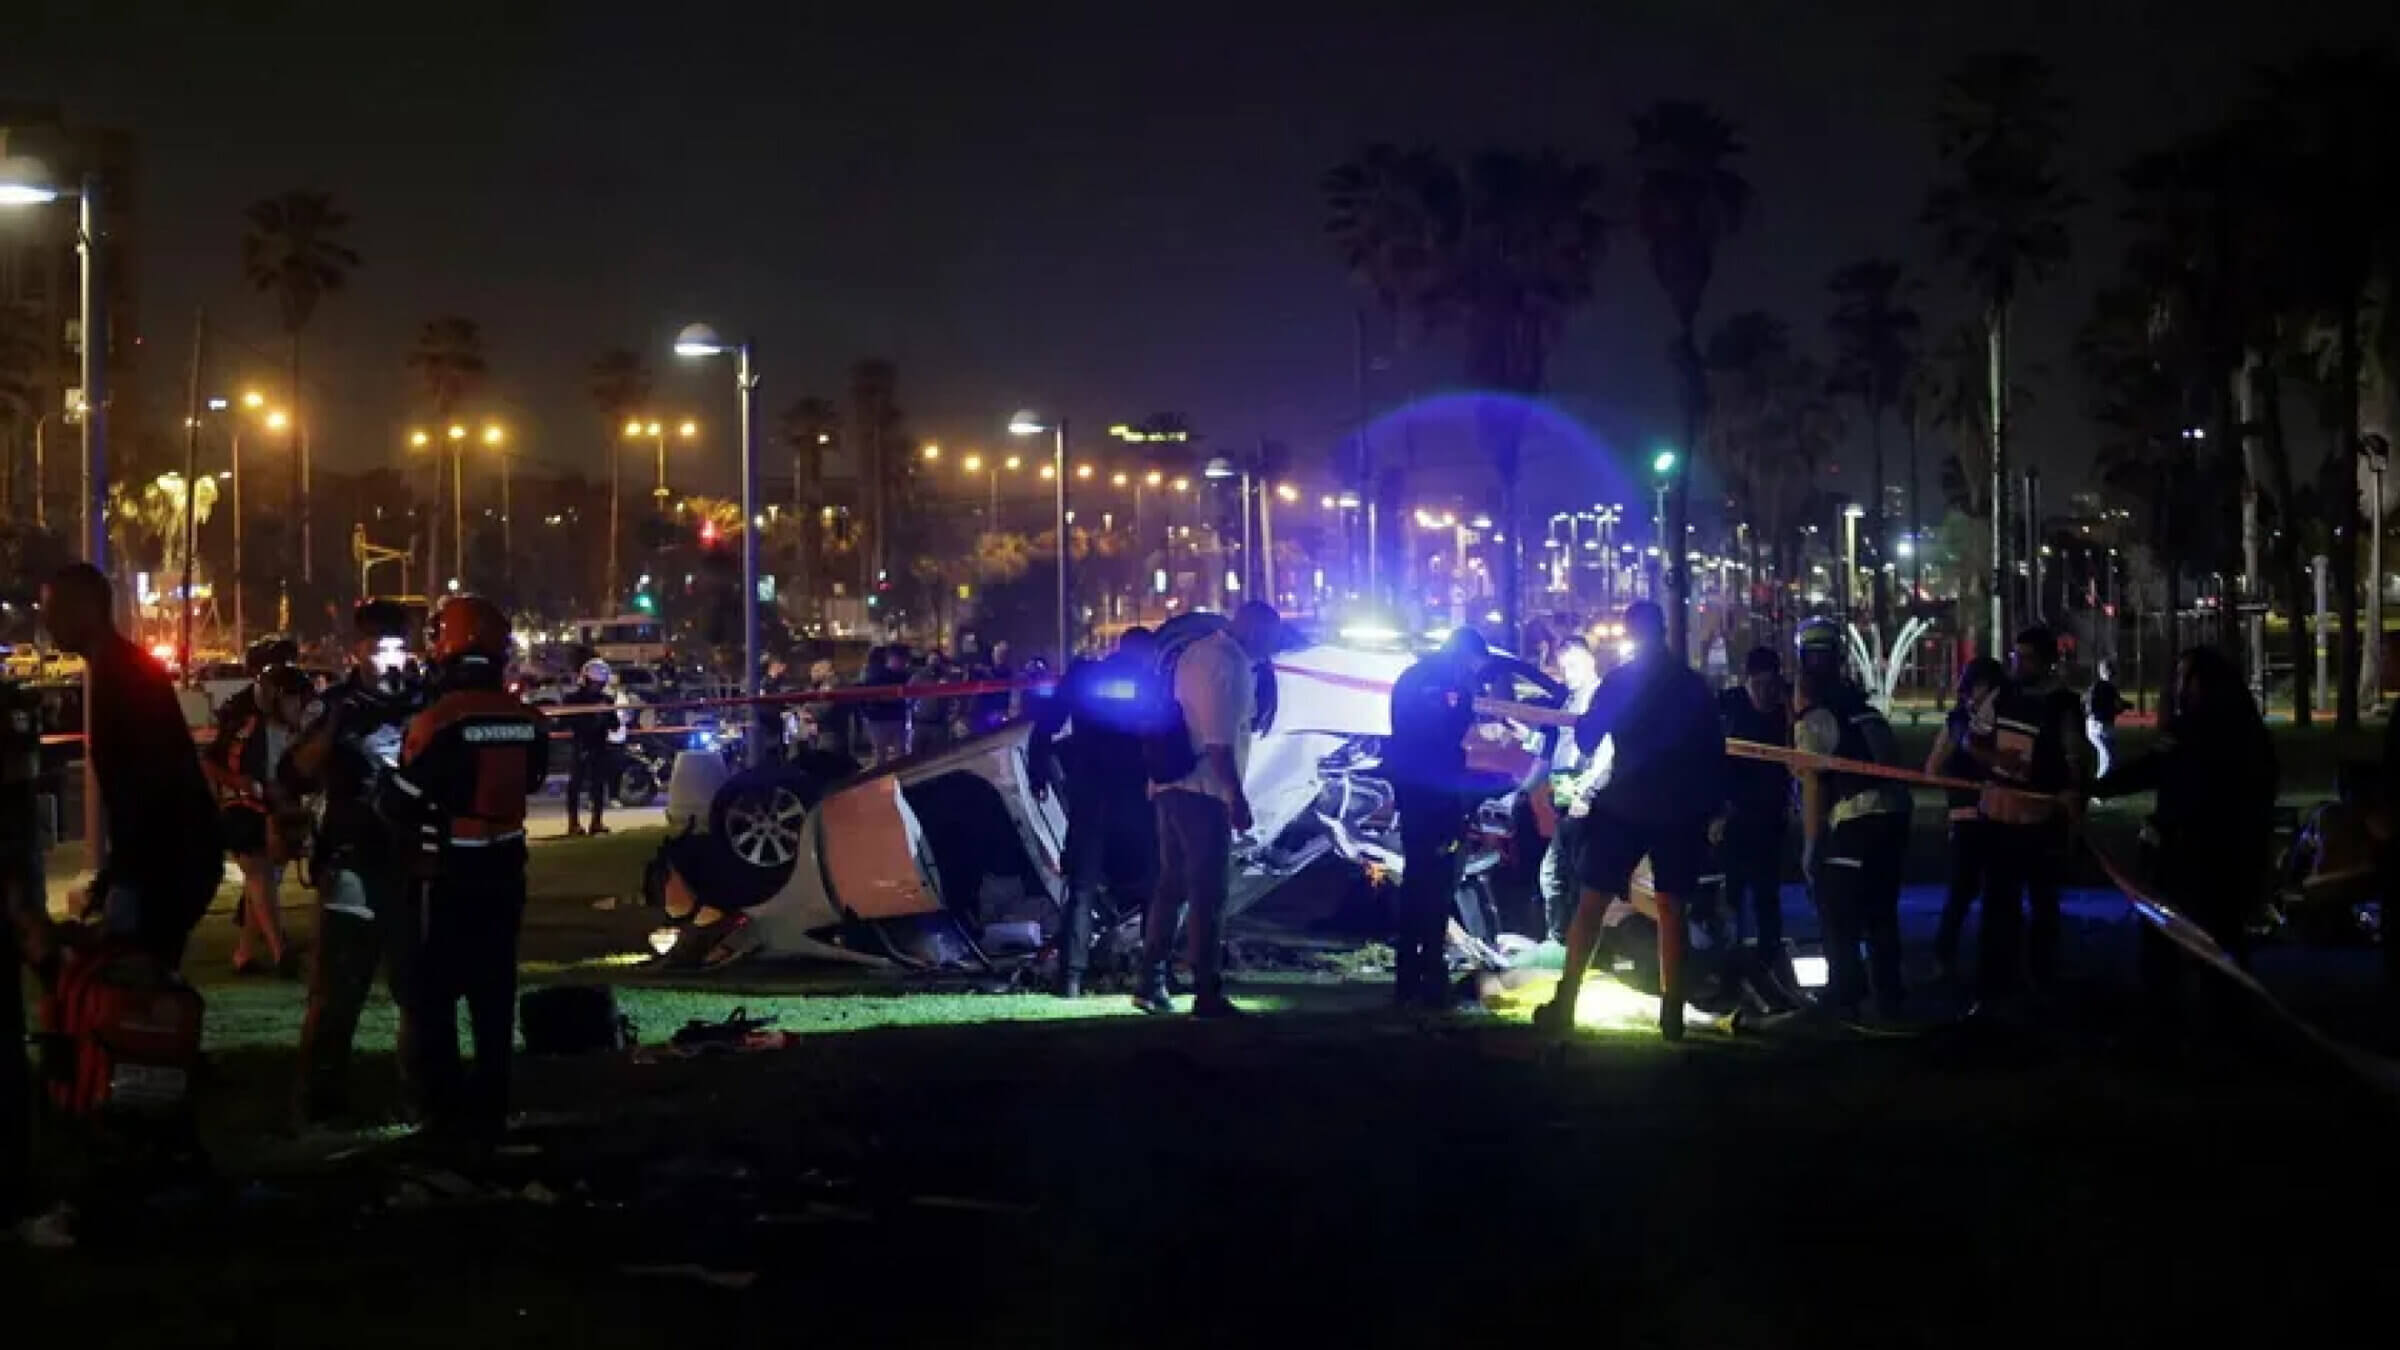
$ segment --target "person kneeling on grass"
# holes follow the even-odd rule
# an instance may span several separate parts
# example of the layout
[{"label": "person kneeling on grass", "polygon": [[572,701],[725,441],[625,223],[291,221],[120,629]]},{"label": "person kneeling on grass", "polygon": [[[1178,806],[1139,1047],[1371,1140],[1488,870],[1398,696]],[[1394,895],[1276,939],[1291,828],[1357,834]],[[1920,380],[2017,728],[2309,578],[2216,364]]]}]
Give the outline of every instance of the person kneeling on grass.
[{"label": "person kneeling on grass", "polygon": [[1577,724],[1576,735],[1591,761],[1571,810],[1589,816],[1583,854],[1581,897],[1569,927],[1564,967],[1554,1000],[1538,1012],[1536,1023],[1553,1032],[1572,1026],[1578,988],[1594,954],[1609,904],[1628,895],[1633,870],[1647,856],[1656,879],[1661,1034],[1672,1041],[1683,1035],[1688,906],[1708,855],[1708,822],[1721,806],[1726,792],[1724,734],[1707,684],[1665,642],[1663,614],[1657,606],[1643,601],[1627,608],[1626,633],[1637,649],[1634,659],[1610,674]]}]

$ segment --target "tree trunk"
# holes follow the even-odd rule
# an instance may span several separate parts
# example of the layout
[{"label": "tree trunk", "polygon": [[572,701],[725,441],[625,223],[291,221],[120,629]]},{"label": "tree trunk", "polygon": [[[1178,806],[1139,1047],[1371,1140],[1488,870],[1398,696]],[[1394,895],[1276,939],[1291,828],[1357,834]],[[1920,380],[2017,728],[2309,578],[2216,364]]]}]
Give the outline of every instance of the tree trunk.
[{"label": "tree trunk", "polygon": [[1921,493],[1919,430],[1913,408],[1906,421],[1907,446],[1909,465],[1909,521],[1911,541],[1912,574],[1910,609],[1920,602],[1923,590],[1926,547],[1924,538]]},{"label": "tree trunk", "polygon": [[1871,497],[1866,518],[1870,525],[1870,534],[1862,553],[1869,569],[1873,619],[1878,631],[1888,637],[1891,633],[1891,598],[1889,581],[1883,569],[1885,539],[1889,527],[1885,505],[1884,404],[1879,398],[1870,404]]},{"label": "tree trunk", "polygon": [[2254,372],[2266,483],[2278,506],[2278,519],[2282,527],[2271,547],[2290,619],[2286,630],[2291,668],[2294,723],[2304,728],[2312,724],[2313,641],[2307,614],[2311,587],[2297,512],[2288,445],[2283,428],[2279,378],[2270,361],[2260,360]]},{"label": "tree trunk", "polygon": [[1668,643],[1680,661],[1689,663],[1689,598],[1688,535],[1690,470],[1699,438],[1705,395],[1704,375],[1691,322],[1687,319],[1678,338],[1677,357],[1682,398],[1683,431],[1681,444],[1676,447],[1669,488],[1660,559],[1669,586]]},{"label": "tree trunk", "polygon": [[2015,575],[2010,563],[2007,501],[2009,494],[2006,430],[2006,346],[2008,326],[2008,300],[2003,295],[1994,297],[1987,313],[1989,471],[1991,488],[1991,586],[1988,600],[1993,650],[1997,651],[2007,642],[2008,624],[2006,597]]},{"label": "tree trunk", "polygon": [[2343,732],[2356,731],[2360,719],[2358,677],[2361,638],[2358,614],[2358,544],[2355,464],[2359,421],[2361,346],[2359,307],[2355,297],[2344,305],[2338,324],[2335,394],[2337,424],[2323,479],[2326,511],[2335,531],[2331,553],[2335,601],[2340,627],[2336,695],[2336,726]]}]

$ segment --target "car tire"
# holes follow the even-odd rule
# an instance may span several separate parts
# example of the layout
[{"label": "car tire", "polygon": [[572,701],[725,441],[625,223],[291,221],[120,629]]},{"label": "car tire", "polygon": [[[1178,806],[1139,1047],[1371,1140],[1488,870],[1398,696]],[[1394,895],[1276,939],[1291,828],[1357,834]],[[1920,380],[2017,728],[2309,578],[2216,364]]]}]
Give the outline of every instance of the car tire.
[{"label": "car tire", "polygon": [[824,784],[815,776],[786,765],[765,765],[735,774],[716,793],[710,803],[709,834],[743,870],[787,878],[799,858],[806,815],[824,797]]},{"label": "car tire", "polygon": [[653,805],[661,789],[657,775],[648,764],[638,761],[628,761],[619,769],[613,795],[615,802],[622,809],[641,809]]}]

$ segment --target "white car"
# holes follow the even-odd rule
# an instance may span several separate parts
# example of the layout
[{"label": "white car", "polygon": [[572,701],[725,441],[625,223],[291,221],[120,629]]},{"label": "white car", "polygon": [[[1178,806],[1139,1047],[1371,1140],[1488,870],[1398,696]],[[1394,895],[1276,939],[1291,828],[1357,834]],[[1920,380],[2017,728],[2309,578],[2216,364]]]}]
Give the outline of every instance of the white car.
[{"label": "white car", "polygon": [[[707,963],[760,954],[921,956],[894,935],[965,909],[989,916],[986,897],[1035,896],[1050,917],[1063,897],[1060,868],[1066,826],[1058,794],[1035,795],[1027,763],[1027,723],[871,771],[860,771],[845,757],[812,752],[733,776],[713,795],[707,829],[669,842],[654,896],[674,922],[708,930],[697,960]],[[1393,792],[1380,775],[1381,742],[1389,732],[1389,685],[1411,659],[1403,654],[1310,645],[1276,657],[1262,686],[1261,721],[1245,774],[1256,825],[1236,846],[1228,913],[1238,913],[1327,857],[1392,878],[1401,866]],[[1486,845],[1469,865],[1462,911],[1490,912],[1489,874],[1510,829],[1512,795],[1546,757],[1550,733],[1485,719],[1472,735],[1469,763],[1494,789],[1477,820]],[[1556,706],[1559,690],[1512,658],[1500,657],[1490,666],[1486,689],[1508,700]],[[1169,646],[1206,631],[1214,616],[1190,616],[1161,632]]]}]

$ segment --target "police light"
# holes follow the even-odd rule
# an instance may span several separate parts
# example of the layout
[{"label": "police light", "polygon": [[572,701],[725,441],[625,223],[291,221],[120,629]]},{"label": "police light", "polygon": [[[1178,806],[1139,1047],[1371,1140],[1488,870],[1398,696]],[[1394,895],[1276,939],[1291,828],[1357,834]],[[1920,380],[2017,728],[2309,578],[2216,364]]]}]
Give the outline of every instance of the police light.
[{"label": "police light", "polygon": [[1136,701],[1140,695],[1139,685],[1135,681],[1123,679],[1098,680],[1092,687],[1092,697],[1104,700],[1123,702]]}]

